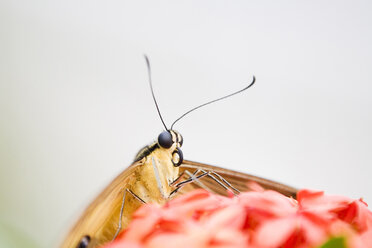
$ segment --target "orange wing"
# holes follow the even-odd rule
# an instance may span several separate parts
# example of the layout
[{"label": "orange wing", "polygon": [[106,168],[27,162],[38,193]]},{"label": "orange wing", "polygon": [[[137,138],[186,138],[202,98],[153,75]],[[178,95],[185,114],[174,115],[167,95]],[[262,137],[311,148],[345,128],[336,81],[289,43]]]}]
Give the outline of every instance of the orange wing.
[{"label": "orange wing", "polygon": [[[94,247],[106,243],[112,239],[117,229],[124,189],[129,188],[129,185],[142,165],[142,161],[137,161],[127,168],[108,185],[103,191],[88,207],[74,226],[61,246],[63,248],[75,248],[83,236],[88,235],[92,238],[89,247]],[[266,189],[274,190],[291,197],[296,198],[297,189],[286,185],[262,178],[239,172],[215,166],[184,160],[180,168],[180,173],[188,171],[192,173],[197,169],[214,172],[221,176],[241,192],[250,191],[248,184],[250,182],[256,182]],[[183,194],[200,187],[206,188],[215,193],[223,195],[227,194],[226,189],[222,187],[211,178],[206,176],[198,180],[198,182],[189,184],[181,189],[178,193]],[[123,215],[125,220],[129,221],[131,215],[141,204],[133,197],[126,198]]]},{"label": "orange wing", "polygon": [[[206,171],[212,171],[220,175],[241,192],[250,191],[248,184],[250,182],[256,182],[264,188],[273,190],[281,193],[287,196],[291,197],[296,198],[297,189],[283,184],[259,177],[223,168],[206,164],[184,160],[182,165],[180,167],[180,171],[181,173],[187,170],[193,172],[197,169],[202,169]],[[227,191],[217,183],[210,177],[204,177],[203,179],[199,180],[202,184],[215,193],[225,195]]]},{"label": "orange wing", "polygon": [[[78,244],[83,236],[88,235],[92,238],[91,243],[88,247],[93,247],[111,241],[116,231],[118,224],[122,200],[124,191],[127,187],[128,184],[135,175],[135,173],[141,164],[141,160],[134,163],[115,178],[92,203],[91,203],[71,230],[64,241],[61,246],[63,248],[75,248]],[[127,197],[124,210],[124,215],[138,208],[141,204],[132,197]]]}]

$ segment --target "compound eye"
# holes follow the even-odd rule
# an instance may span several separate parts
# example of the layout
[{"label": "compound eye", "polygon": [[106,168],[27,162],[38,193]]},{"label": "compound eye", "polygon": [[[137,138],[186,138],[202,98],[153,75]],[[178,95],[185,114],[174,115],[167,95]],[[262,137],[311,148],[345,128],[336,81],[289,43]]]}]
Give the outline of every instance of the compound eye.
[{"label": "compound eye", "polygon": [[172,136],[170,132],[166,131],[163,131],[158,137],[158,143],[162,148],[166,148],[166,149],[170,148],[173,144]]},{"label": "compound eye", "polygon": [[183,139],[182,135],[179,135],[180,138],[179,143],[181,147],[183,144]]}]

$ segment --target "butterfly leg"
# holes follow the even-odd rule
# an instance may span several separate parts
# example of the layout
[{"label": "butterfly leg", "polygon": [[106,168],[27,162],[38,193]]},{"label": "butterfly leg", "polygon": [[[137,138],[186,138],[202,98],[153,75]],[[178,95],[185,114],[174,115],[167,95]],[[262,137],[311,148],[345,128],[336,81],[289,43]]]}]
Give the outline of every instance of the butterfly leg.
[{"label": "butterfly leg", "polygon": [[[181,174],[175,181],[171,183],[171,186],[175,185],[175,189],[169,194],[169,198],[174,194],[178,192],[178,190],[182,188],[184,186],[190,183],[194,182],[198,182],[198,179],[204,176],[204,174],[200,175],[196,177],[194,176],[200,172],[199,168],[198,170],[194,171],[194,173],[192,173],[187,170],[186,170],[183,172]],[[190,177],[187,179],[183,181],[179,182],[185,174],[188,174]]]},{"label": "butterfly leg", "polygon": [[177,178],[172,182],[168,185],[171,186],[173,186],[178,184],[185,176],[187,174],[191,177],[198,173],[201,170],[197,170],[193,173],[192,173],[187,170],[184,171],[180,174],[178,178]]},{"label": "butterfly leg", "polygon": [[[190,183],[196,183],[203,188],[209,190],[207,191],[211,191],[208,187],[203,184],[199,179],[204,178],[202,177],[208,176],[210,177],[227,190],[229,190],[230,189],[219,180],[212,175],[212,172],[209,171],[207,172],[203,170],[197,169],[192,173],[187,170],[183,171],[190,176],[189,177],[189,178],[183,181],[178,183],[175,185],[175,189],[170,193],[169,197],[178,192],[178,190],[182,188],[184,186]],[[199,175],[197,174],[201,172],[203,173]],[[230,185],[232,184],[227,184]]]},{"label": "butterfly leg", "polygon": [[[190,178],[181,182],[178,183],[174,186],[177,188],[170,193],[169,197],[176,193],[180,189],[187,184],[194,182],[198,182],[202,177],[208,176],[220,185],[227,190],[231,190],[232,188],[232,192],[235,196],[236,195],[241,192],[240,191],[234,187],[225,179],[217,173],[212,171],[207,171],[198,169],[193,173],[192,174],[186,170],[184,171],[191,176],[190,177]],[[203,174],[201,174],[197,176],[196,175],[201,172]]]},{"label": "butterfly leg", "polygon": [[[234,195],[235,195],[240,193],[241,192],[237,189],[230,183],[220,175],[217,173],[213,171],[208,171],[208,176],[210,177],[226,189],[230,188],[231,189],[233,190]],[[204,172],[206,171],[202,170],[200,171]],[[217,176],[218,178],[218,179],[216,178]],[[226,186],[227,184],[227,188]],[[224,183],[226,184],[223,184]]]},{"label": "butterfly leg", "polygon": [[[229,186],[231,186],[231,184],[226,180],[222,177],[216,173],[212,171],[207,171],[198,169],[198,170],[195,171],[193,175],[195,175],[199,173],[200,172],[202,172],[202,174],[196,177],[191,177],[187,180],[177,185],[176,186],[189,183],[199,179],[200,178],[207,176],[208,176],[214,180],[217,183],[227,190],[229,190]],[[220,179],[224,179],[222,181],[216,178],[215,175],[219,177]],[[224,183],[222,182],[226,182],[227,183],[227,187]]]},{"label": "butterfly leg", "polygon": [[139,201],[144,204],[146,204],[147,203],[143,200],[133,192],[129,189],[127,188],[124,192],[123,196],[122,201],[120,212],[118,227],[116,232],[112,240],[115,240],[120,231],[122,227],[122,221],[124,206],[127,192],[129,192],[133,197]]}]

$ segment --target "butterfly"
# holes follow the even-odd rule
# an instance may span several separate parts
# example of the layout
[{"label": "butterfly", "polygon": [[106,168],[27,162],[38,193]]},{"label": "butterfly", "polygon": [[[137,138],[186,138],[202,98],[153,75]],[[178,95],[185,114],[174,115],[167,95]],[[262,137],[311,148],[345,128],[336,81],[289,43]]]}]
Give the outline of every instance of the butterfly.
[{"label": "butterfly", "polygon": [[197,188],[204,188],[214,193],[224,195],[231,194],[239,194],[239,192],[249,191],[249,182],[256,182],[264,188],[277,191],[285,195],[295,198],[297,190],[292,187],[259,177],[223,168],[202,163],[184,160],[181,148],[183,144],[183,138],[181,134],[173,129],[174,124],[186,115],[199,108],[239,93],[251,87],[255,82],[255,76],[249,85],[242,89],[233,93],[195,107],[181,116],[168,129],[161,115],[154,93],[152,85],[150,61],[145,54],[151,91],[156,107],[165,130],[159,134],[157,140],[141,149],[136,156],[133,163],[114,179],[87,208],[71,230],[62,244],[61,248],[86,248],[97,247],[115,239],[119,232],[129,224],[132,213],[143,204],[150,203],[163,204],[173,198],[191,191]]}]

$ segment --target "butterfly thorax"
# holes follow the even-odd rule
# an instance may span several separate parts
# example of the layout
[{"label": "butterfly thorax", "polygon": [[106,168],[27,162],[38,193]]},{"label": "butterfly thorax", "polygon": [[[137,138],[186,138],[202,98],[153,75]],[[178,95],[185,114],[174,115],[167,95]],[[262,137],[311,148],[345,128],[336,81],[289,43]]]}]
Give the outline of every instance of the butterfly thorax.
[{"label": "butterfly thorax", "polygon": [[136,195],[140,196],[146,202],[154,202],[162,204],[168,200],[171,193],[174,189],[169,185],[179,177],[179,164],[182,163],[182,154],[180,147],[182,144],[182,136],[177,131],[169,130],[170,131],[165,131],[160,134],[157,141],[147,146],[140,150],[135,159],[135,161],[140,161],[141,164],[136,171],[136,174],[132,182],[128,185],[131,185],[131,189]]},{"label": "butterfly thorax", "polygon": [[135,173],[135,177],[133,177],[133,181],[128,185],[131,185],[130,189],[137,195],[141,197],[144,201],[148,203],[152,202],[161,204],[165,202],[168,198],[173,189],[169,184],[178,178],[179,172],[179,168],[174,166],[172,162],[172,153],[174,149],[166,149],[159,147],[153,150],[149,155],[143,157],[141,161],[142,165],[139,166]]}]

